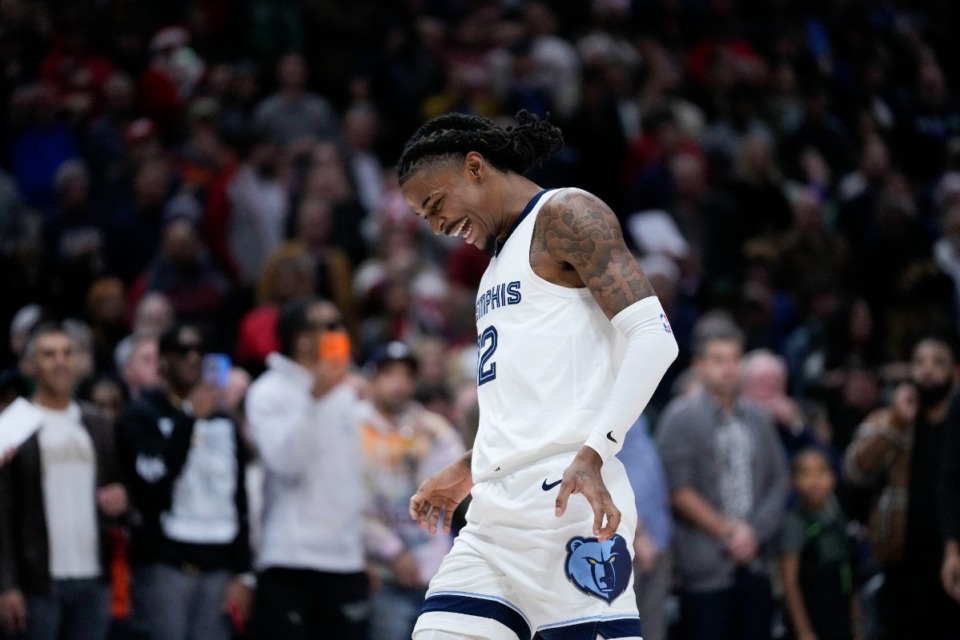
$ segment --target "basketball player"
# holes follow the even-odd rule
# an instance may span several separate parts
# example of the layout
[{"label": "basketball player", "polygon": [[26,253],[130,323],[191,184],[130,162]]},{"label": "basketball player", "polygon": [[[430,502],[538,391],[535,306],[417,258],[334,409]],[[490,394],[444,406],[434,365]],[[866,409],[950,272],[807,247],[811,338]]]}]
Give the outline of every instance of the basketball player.
[{"label": "basketball player", "polygon": [[477,117],[450,113],[425,123],[406,144],[397,168],[405,200],[437,232],[460,237],[492,256],[477,295],[479,430],[473,450],[423,483],[410,502],[410,516],[431,532],[449,531],[453,510],[471,491],[473,497],[466,524],[431,584],[414,632],[414,640],[529,640],[535,632],[546,640],[638,639],[642,635],[632,585],[632,545],[636,520],[633,496],[623,467],[614,456],[678,351],[661,305],[625,243],[615,215],[600,199],[579,189],[544,190],[522,175],[563,146],[559,129],[522,110],[515,126],[503,128]]}]

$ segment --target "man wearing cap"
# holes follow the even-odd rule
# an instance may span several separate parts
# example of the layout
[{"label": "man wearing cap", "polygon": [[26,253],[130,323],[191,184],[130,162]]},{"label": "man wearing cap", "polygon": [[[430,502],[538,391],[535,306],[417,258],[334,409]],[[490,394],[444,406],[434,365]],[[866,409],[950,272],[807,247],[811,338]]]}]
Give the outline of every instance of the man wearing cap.
[{"label": "man wearing cap", "polygon": [[452,537],[448,535],[431,536],[407,516],[409,497],[424,480],[463,455],[465,448],[459,435],[443,416],[427,410],[413,399],[417,384],[418,362],[412,351],[403,342],[391,342],[376,350],[370,362],[370,396],[360,407],[357,422],[367,466],[367,483],[373,494],[375,512],[404,550],[389,562],[375,564],[376,574],[383,582],[373,592],[371,640],[402,640],[410,637],[429,583],[452,544]]}]

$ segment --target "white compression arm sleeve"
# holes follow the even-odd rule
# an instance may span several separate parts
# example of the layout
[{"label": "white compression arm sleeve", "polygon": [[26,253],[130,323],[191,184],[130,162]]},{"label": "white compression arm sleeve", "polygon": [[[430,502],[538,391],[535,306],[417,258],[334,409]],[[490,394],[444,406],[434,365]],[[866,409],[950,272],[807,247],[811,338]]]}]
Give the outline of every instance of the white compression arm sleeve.
[{"label": "white compression arm sleeve", "polygon": [[621,311],[610,321],[627,339],[627,348],[606,404],[585,444],[593,449],[606,461],[620,450],[626,433],[647,405],[667,369],[677,356],[678,347],[659,299],[655,296],[650,296],[634,303]]}]

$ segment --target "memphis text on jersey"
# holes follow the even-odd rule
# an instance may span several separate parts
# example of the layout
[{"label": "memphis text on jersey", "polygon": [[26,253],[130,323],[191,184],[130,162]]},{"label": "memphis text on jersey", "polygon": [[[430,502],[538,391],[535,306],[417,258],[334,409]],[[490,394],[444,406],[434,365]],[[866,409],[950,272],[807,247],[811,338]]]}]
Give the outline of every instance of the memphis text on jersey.
[{"label": "memphis text on jersey", "polygon": [[520,281],[513,281],[508,283],[503,283],[496,285],[477,297],[476,303],[475,316],[476,321],[478,321],[491,310],[504,306],[518,304],[521,300]]}]

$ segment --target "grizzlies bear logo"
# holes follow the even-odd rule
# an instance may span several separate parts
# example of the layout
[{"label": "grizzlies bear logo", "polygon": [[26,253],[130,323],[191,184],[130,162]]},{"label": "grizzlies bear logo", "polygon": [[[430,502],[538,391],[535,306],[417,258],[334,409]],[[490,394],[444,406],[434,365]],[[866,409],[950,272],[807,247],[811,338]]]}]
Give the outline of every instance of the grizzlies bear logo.
[{"label": "grizzlies bear logo", "polygon": [[578,589],[587,595],[591,595],[610,603],[620,595],[627,587],[632,569],[632,561],[625,539],[619,535],[614,535],[611,539],[602,543],[595,537],[588,538],[578,537],[573,538],[566,544],[567,554],[565,570],[568,578]]}]

